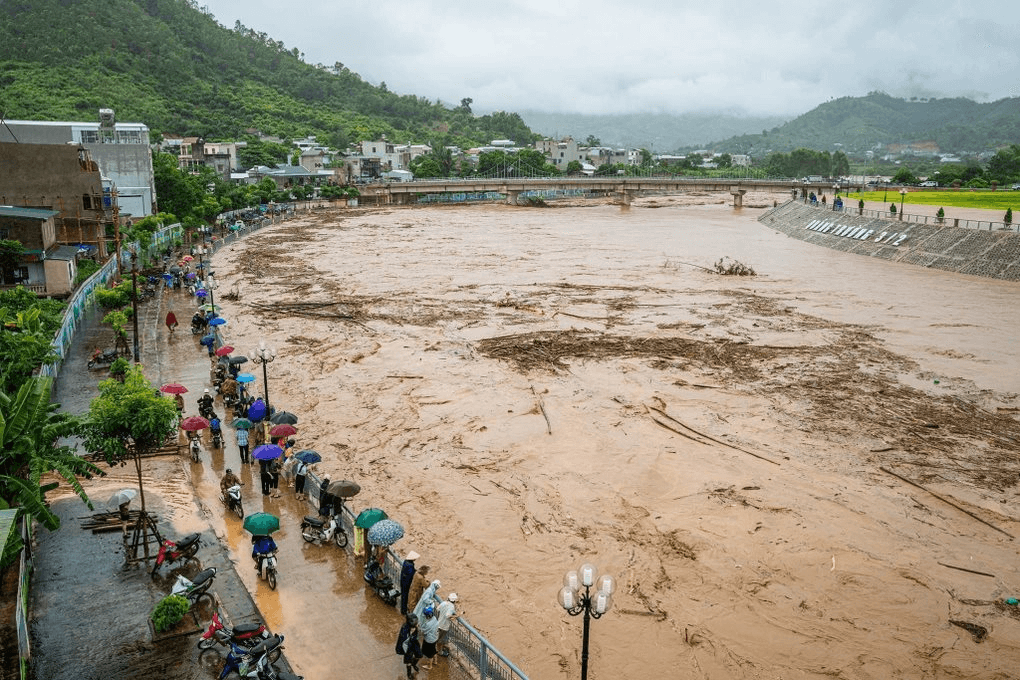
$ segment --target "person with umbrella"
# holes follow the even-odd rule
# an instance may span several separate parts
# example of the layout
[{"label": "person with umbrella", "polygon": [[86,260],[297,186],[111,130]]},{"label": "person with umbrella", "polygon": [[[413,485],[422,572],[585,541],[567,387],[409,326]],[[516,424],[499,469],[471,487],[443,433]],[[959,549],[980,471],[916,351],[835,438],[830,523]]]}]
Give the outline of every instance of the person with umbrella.
[{"label": "person with umbrella", "polygon": [[167,313],[165,323],[168,329],[168,332],[172,335],[174,332],[174,330],[178,324],[176,317],[172,310]]},{"label": "person with umbrella", "polygon": [[295,477],[294,487],[295,489],[295,498],[298,500],[305,500],[304,489],[307,472],[307,463],[295,456],[293,469]]}]

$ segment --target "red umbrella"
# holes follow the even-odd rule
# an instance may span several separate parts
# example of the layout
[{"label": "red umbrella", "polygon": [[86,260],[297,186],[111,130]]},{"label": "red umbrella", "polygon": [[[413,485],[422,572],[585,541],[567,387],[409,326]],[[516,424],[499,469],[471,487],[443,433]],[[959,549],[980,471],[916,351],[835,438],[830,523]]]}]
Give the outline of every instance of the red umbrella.
[{"label": "red umbrella", "polygon": [[160,391],[164,393],[171,394],[180,394],[187,393],[188,389],[184,386],[180,384],[176,383],[169,383],[161,386]]},{"label": "red umbrella", "polygon": [[271,428],[270,432],[270,436],[275,437],[286,437],[297,434],[297,430],[292,425],[286,424],[278,424]]},{"label": "red umbrella", "polygon": [[226,356],[230,354],[234,351],[234,347],[228,345],[224,345],[215,351],[216,356]]},{"label": "red umbrella", "polygon": [[184,419],[180,424],[180,428],[186,431],[198,431],[209,427],[210,425],[209,421],[202,417],[198,416],[191,416]]}]

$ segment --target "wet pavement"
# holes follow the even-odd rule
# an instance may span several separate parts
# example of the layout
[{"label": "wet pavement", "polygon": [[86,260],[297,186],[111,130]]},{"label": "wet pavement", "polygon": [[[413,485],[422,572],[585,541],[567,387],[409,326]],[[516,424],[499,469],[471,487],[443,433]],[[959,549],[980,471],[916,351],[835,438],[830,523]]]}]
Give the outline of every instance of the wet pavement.
[{"label": "wet pavement", "polygon": [[[213,589],[225,612],[233,622],[264,620],[269,629],[286,637],[286,663],[308,680],[335,677],[340,670],[370,678],[403,676],[403,665],[392,649],[401,616],[367,589],[361,577],[362,564],[351,549],[307,544],[298,530],[301,517],[313,511],[285,488],[282,499],[260,496],[257,470],[241,465],[232,430],[225,428],[225,448],[212,451],[205,433],[200,463],[194,464],[184,453],[147,459],[143,463],[147,509],[156,514],[163,536],[178,537],[199,530],[204,543],[198,555],[202,568],[214,566],[218,571]],[[147,619],[157,602],[169,592],[173,579],[167,566],[153,579],[145,566],[125,567],[125,548],[119,532],[94,535],[80,527],[80,519],[92,514],[78,499],[63,489],[51,493],[52,506],[63,522],[58,533],[38,532],[31,606],[32,665],[34,678],[126,678],[157,677],[181,680],[218,677],[224,657],[215,649],[200,654],[195,644],[213,609],[203,602],[193,634],[155,641]],[[193,298],[181,291],[166,291],[140,309],[141,357],[146,374],[155,385],[173,381],[188,385],[185,414],[197,414],[197,399],[210,384],[208,356],[186,325],[194,309]],[[246,515],[264,510],[281,517],[278,588],[274,592],[252,569],[249,535],[241,528],[241,521],[221,504],[218,482],[228,465],[240,474]],[[55,398],[66,411],[85,412],[107,370],[88,371],[84,363],[92,348],[113,346],[112,331],[100,325],[101,314],[95,313],[81,329],[55,387]],[[112,469],[102,465],[108,476],[84,483],[97,512],[106,511],[105,503],[118,489],[138,487],[133,464]],[[162,320],[171,308],[182,323],[170,339]],[[421,677],[447,678],[446,662]],[[200,567],[193,563],[180,572],[193,575]],[[224,408],[217,399],[216,412],[223,418]]]}]

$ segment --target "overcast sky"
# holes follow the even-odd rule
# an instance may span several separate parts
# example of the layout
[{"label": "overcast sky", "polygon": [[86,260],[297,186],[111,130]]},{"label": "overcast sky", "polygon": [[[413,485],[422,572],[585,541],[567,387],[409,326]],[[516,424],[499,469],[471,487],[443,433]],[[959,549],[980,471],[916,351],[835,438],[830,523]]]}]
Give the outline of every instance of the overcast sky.
[{"label": "overcast sky", "polygon": [[233,27],[236,20],[302,51],[308,64],[340,62],[373,84],[385,82],[389,90],[455,105],[468,96],[476,114],[498,110],[600,114],[722,111],[791,116],[801,114],[832,98],[880,90],[897,97],[967,97],[982,102],[1020,95],[1020,0],[868,0],[846,3],[751,0],[370,0],[199,0],[224,26]]}]

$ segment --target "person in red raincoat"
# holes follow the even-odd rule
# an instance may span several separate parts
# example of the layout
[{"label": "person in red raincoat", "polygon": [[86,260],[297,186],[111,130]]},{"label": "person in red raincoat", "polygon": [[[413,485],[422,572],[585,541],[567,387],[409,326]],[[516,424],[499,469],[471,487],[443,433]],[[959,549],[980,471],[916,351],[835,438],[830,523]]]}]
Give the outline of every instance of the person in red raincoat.
[{"label": "person in red raincoat", "polygon": [[169,332],[172,334],[174,332],[174,328],[179,324],[174,313],[171,311],[167,313],[165,322]]}]

